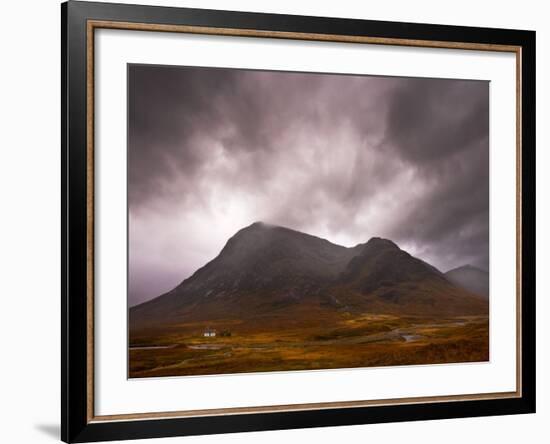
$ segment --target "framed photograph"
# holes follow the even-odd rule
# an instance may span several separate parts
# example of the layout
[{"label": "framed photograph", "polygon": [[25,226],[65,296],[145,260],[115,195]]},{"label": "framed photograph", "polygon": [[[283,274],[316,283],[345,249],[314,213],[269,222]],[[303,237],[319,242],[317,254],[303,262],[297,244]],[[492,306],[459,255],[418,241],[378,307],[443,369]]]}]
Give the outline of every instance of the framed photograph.
[{"label": "framed photograph", "polygon": [[525,31],[68,1],[62,5],[62,440],[80,442],[527,413],[535,412],[535,32]]}]

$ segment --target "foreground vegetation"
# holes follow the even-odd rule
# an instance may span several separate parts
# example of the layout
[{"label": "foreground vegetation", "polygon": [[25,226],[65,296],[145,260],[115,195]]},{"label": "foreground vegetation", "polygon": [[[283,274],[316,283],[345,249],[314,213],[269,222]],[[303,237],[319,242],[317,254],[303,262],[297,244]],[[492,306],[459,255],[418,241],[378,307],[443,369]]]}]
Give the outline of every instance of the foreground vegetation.
[{"label": "foreground vegetation", "polygon": [[203,332],[207,326],[204,322],[171,325],[161,330],[143,330],[130,332],[129,373],[130,378],[169,376],[176,376],[302,370],[468,362],[480,362],[489,360],[489,322],[487,316],[468,316],[443,318],[364,314],[343,316],[337,319],[320,319],[305,324],[279,319],[256,319],[248,321],[220,320],[207,324],[211,328],[228,333],[223,336],[204,337]]}]

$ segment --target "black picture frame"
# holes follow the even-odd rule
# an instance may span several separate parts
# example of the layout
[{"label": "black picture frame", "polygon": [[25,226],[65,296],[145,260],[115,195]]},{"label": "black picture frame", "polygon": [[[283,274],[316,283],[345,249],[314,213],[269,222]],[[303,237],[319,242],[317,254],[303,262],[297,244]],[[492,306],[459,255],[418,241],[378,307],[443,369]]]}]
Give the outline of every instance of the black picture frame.
[{"label": "black picture frame", "polygon": [[[344,19],[162,7],[69,1],[61,5],[62,139],[61,179],[62,199],[62,312],[61,439],[66,442],[83,442],[301,428],[515,414],[535,412],[535,89],[535,31],[529,31]],[[509,398],[464,400],[318,409],[162,418],[97,421],[90,416],[89,377],[93,369],[88,358],[90,336],[94,333],[87,296],[89,291],[89,221],[90,215],[88,170],[90,166],[87,149],[91,137],[88,130],[87,79],[90,74],[87,58],[87,40],[89,20],[248,30],[258,30],[269,32],[361,37],[437,42],[457,42],[488,45],[510,45],[520,48],[521,104],[521,184],[521,256],[519,260],[521,267],[521,328],[519,332],[521,352],[521,395]]]}]

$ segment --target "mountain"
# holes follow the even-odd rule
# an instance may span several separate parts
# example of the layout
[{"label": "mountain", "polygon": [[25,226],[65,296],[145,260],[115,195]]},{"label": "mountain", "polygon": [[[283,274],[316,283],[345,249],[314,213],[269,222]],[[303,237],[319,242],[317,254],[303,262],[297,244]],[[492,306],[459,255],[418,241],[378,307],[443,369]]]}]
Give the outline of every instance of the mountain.
[{"label": "mountain", "polygon": [[359,308],[365,308],[384,313],[426,315],[444,315],[471,314],[482,309],[482,304],[467,292],[451,283],[441,272],[431,265],[413,256],[401,249],[393,241],[372,237],[357,256],[353,257],[340,277],[340,284],[334,287],[341,296],[360,295],[360,299],[354,298]]},{"label": "mountain", "polygon": [[471,292],[489,298],[489,273],[485,271],[470,265],[466,265],[447,271],[445,274],[448,280],[457,285]]},{"label": "mountain", "polygon": [[402,250],[390,240],[375,238],[351,248],[340,246],[323,239],[286,228],[257,222],[242,229],[229,239],[219,255],[169,292],[130,309],[130,328],[134,329],[186,322],[200,322],[217,319],[252,320],[257,321],[277,318],[279,322],[320,322],[324,319],[352,312],[396,313],[414,315],[467,315],[487,312],[487,304],[467,291],[456,286],[434,267]]}]

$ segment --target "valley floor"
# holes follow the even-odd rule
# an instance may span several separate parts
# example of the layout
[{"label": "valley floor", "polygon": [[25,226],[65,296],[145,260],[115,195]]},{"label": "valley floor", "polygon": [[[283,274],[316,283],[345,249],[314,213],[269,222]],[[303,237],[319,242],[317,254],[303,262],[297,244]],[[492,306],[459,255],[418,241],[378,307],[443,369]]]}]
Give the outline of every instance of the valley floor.
[{"label": "valley floor", "polygon": [[326,322],[304,326],[279,324],[275,321],[265,322],[258,320],[251,322],[221,321],[208,323],[209,327],[222,331],[230,332],[231,336],[203,337],[203,333],[206,323],[192,323],[173,326],[162,331],[131,332],[129,355],[129,378],[220,374],[365,367],[489,361],[489,322],[487,316],[469,316],[440,319],[383,315],[364,315],[341,319],[337,322]]}]

